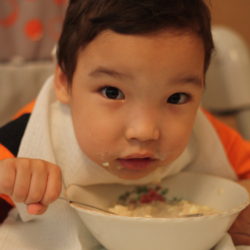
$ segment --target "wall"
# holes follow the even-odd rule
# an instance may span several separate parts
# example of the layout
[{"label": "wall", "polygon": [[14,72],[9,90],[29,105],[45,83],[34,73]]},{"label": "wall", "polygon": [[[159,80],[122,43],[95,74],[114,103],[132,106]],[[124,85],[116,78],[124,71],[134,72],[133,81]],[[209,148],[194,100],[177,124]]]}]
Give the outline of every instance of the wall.
[{"label": "wall", "polygon": [[248,45],[250,49],[250,0],[206,0],[207,3],[209,3],[211,9],[213,24],[220,25],[224,25],[228,26],[232,28],[236,31],[241,34],[241,35],[248,44]]}]

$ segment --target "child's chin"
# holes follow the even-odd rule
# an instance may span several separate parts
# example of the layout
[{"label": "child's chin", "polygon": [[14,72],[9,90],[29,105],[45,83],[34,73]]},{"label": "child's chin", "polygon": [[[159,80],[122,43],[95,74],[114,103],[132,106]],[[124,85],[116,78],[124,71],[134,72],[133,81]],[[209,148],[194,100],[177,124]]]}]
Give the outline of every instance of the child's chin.
[{"label": "child's chin", "polygon": [[147,167],[149,168],[141,169],[129,169],[125,168],[117,169],[109,169],[109,172],[114,175],[122,179],[129,180],[135,180],[143,178],[147,176],[155,170],[155,168]]}]

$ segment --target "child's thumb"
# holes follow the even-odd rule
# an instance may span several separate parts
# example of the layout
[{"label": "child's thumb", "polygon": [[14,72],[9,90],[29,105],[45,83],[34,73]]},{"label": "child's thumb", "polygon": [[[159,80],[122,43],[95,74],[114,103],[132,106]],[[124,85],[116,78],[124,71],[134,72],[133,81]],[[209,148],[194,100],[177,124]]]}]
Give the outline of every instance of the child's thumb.
[{"label": "child's thumb", "polygon": [[40,203],[31,203],[33,204],[28,204],[27,207],[28,213],[35,215],[43,214],[47,209],[49,207]]}]

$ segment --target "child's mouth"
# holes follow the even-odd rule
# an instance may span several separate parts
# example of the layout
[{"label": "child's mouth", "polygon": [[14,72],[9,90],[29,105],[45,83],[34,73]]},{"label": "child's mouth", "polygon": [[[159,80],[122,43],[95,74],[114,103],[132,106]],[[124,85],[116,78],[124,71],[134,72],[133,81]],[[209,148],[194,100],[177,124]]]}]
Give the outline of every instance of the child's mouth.
[{"label": "child's mouth", "polygon": [[148,168],[155,160],[155,159],[147,157],[145,158],[136,158],[122,159],[118,159],[118,161],[120,165],[121,168],[123,168],[131,170],[142,170]]}]

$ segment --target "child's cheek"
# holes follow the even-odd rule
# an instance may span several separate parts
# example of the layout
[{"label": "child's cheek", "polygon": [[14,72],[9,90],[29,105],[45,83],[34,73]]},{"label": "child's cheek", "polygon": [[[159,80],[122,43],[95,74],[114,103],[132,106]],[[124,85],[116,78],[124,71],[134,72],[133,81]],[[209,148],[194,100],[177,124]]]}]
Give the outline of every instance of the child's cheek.
[{"label": "child's cheek", "polygon": [[106,162],[109,157],[110,152],[109,154],[108,152],[112,151],[112,144],[111,139],[107,138],[108,132],[103,131],[97,128],[90,127],[88,128],[80,128],[75,132],[77,133],[76,137],[80,147],[83,153],[85,154],[96,163],[101,164],[104,162]]}]

